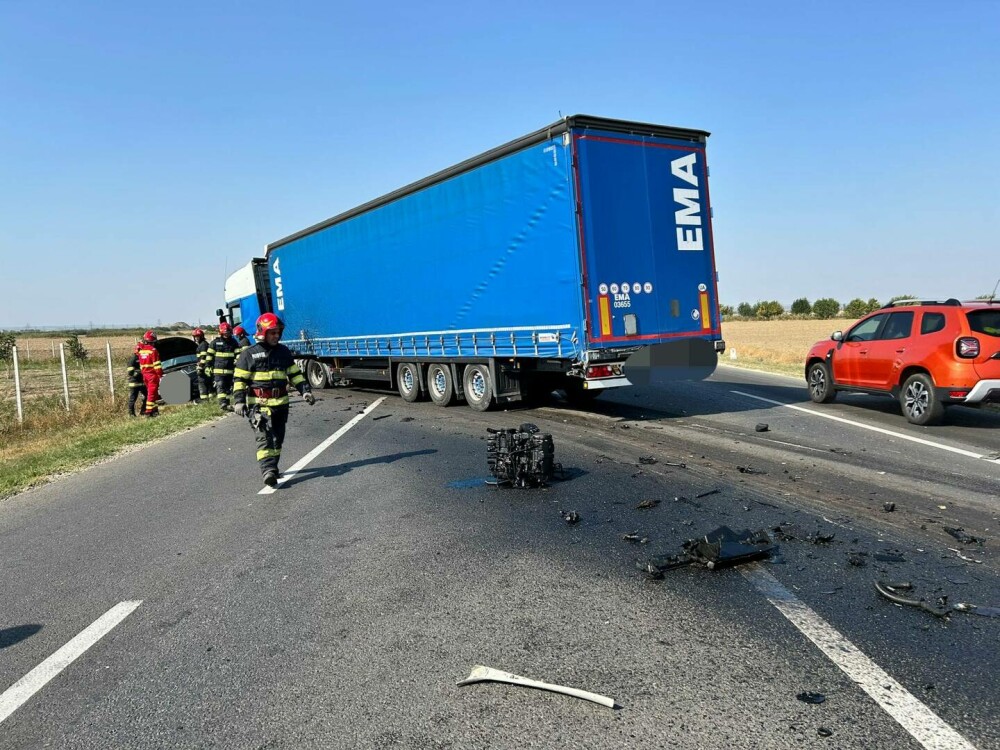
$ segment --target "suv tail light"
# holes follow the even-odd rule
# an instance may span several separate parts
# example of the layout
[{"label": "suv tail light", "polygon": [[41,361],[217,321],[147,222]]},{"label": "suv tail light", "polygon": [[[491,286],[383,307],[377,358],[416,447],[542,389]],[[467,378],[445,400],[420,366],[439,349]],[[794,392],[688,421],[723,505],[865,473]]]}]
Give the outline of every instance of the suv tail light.
[{"label": "suv tail light", "polygon": [[978,339],[973,337],[962,337],[957,340],[956,345],[956,353],[958,357],[963,358],[970,359],[978,357],[980,353],[980,343]]}]

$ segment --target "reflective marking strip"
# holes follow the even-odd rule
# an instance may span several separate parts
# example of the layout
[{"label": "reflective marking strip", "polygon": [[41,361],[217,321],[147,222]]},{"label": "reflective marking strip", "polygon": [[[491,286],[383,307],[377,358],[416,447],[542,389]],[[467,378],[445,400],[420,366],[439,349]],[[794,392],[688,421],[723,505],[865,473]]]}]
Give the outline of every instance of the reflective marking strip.
[{"label": "reflective marking strip", "polygon": [[711,325],[708,296],[707,292],[701,292],[700,297],[702,328],[705,329],[710,329]]},{"label": "reflective marking strip", "polygon": [[599,295],[599,306],[601,333],[602,336],[609,336],[611,333],[610,308],[610,300],[608,295]]},{"label": "reflective marking strip", "polygon": [[[279,485],[284,483],[293,477],[331,445],[382,403],[387,397],[383,396],[377,399],[361,413],[356,416],[317,446],[305,456],[290,467],[288,471],[281,475],[277,480]],[[272,494],[276,488],[265,487],[257,494]]]},{"label": "reflective marking strip", "polygon": [[142,600],[121,602],[113,607],[0,695],[0,723],[35,694],[40,689],[103,637],[141,605]]},{"label": "reflective marking strip", "polygon": [[741,567],[741,573],[801,632],[811,641],[839,668],[922,745],[929,750],[976,750],[973,745],[908,691],[841,634],[788,590],[770,573],[756,563]]},{"label": "reflective marking strip", "polygon": [[993,459],[989,456],[958,448],[932,441],[847,419],[794,405],[739,391],[732,389],[732,393],[776,405],[782,406],[814,416],[828,419],[883,434],[976,459],[980,459],[1000,464],[1000,459]]}]

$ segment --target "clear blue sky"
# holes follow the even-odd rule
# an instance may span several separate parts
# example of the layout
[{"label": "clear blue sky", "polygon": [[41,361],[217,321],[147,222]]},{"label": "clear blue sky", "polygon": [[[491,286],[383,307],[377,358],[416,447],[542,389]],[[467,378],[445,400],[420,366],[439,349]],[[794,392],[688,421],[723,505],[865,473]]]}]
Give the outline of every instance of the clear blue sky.
[{"label": "clear blue sky", "polygon": [[1000,274],[1000,3],[994,0],[842,2],[493,2],[417,3],[245,2],[101,3],[0,0],[0,326],[210,320],[221,299],[225,275],[278,238],[574,112],[707,129],[721,300],[727,304],[764,299],[886,297],[903,293],[970,296],[990,291]]}]

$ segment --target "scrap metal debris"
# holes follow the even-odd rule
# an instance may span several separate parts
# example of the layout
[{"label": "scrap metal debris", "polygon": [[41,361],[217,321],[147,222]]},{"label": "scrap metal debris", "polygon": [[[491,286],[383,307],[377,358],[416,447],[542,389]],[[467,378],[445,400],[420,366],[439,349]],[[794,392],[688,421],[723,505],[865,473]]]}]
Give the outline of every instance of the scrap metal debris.
[{"label": "scrap metal debris", "polygon": [[516,429],[512,428],[498,429],[488,428],[487,453],[487,462],[489,470],[495,479],[490,484],[520,488],[533,488],[547,486],[557,466],[554,462],[554,446],[551,434],[540,434],[538,426],[526,423]]},{"label": "scrap metal debris", "polygon": [[683,550],[681,554],[652,560],[649,564],[662,572],[690,565],[701,565],[709,569],[716,569],[733,566],[767,558],[776,550],[769,535],[763,530],[735,532],[726,526],[722,526],[697,539],[690,539],[681,545]]},{"label": "scrap metal debris", "polygon": [[852,566],[861,568],[866,567],[867,563],[863,556],[867,553],[856,553],[848,556],[848,563]]},{"label": "scrap metal debris", "polygon": [[655,464],[659,461],[655,457],[651,456],[640,456],[638,460],[638,464],[651,465]]},{"label": "scrap metal debris", "polygon": [[895,502],[887,502],[883,504],[883,510],[886,512],[894,512],[896,508]]},{"label": "scrap metal debris", "polygon": [[918,608],[923,610],[936,617],[941,618],[947,617],[952,611],[952,607],[931,604],[923,599],[914,599],[903,596],[897,592],[897,588],[901,590],[912,590],[912,586],[908,585],[898,586],[894,588],[892,585],[879,581],[874,581],[874,586],[877,592],[884,598],[896,604]]},{"label": "scrap metal debris", "polygon": [[721,494],[721,490],[717,488],[695,495],[696,499],[700,499],[706,497],[717,494]]},{"label": "scrap metal debris", "polygon": [[965,612],[986,617],[1000,618],[1000,607],[984,607],[967,603],[961,602],[954,605],[954,609],[961,612]]},{"label": "scrap metal debris", "polygon": [[778,539],[784,541],[792,540],[795,541],[806,541],[815,544],[827,544],[833,541],[835,537],[835,532],[825,533],[819,531],[809,532],[791,523],[782,523],[772,529]]},{"label": "scrap metal debris", "polygon": [[833,735],[832,730],[822,726],[817,729],[817,734],[822,737],[829,737]]},{"label": "scrap metal debris", "polygon": [[663,570],[662,570],[652,563],[648,562],[644,563],[638,562],[636,564],[639,570],[643,571],[650,580],[662,580],[664,576]]},{"label": "scrap metal debris", "polygon": [[410,422],[414,421],[415,418],[411,417],[404,417],[399,421],[404,422]]},{"label": "scrap metal debris", "polygon": [[755,432],[765,432],[769,431],[769,425],[766,423],[758,423],[755,427]]},{"label": "scrap metal debris", "polygon": [[568,524],[572,525],[578,523],[580,520],[580,516],[578,512],[574,510],[566,511],[560,510],[560,514],[563,520]]},{"label": "scrap metal debris", "polygon": [[953,548],[946,548],[950,551],[954,552],[959,559],[977,564],[983,564],[984,561],[965,556],[960,550]]},{"label": "scrap metal debris", "polygon": [[472,670],[468,678],[457,682],[456,686],[463,686],[480,682],[490,681],[534,688],[562,694],[597,703],[609,708],[616,708],[616,702],[611,698],[587,691],[534,680],[477,664]]},{"label": "scrap metal debris", "polygon": [[645,499],[639,503],[636,507],[638,509],[651,509],[656,507],[662,502],[658,499]]},{"label": "scrap metal debris", "polygon": [[825,695],[819,693],[806,691],[798,694],[796,697],[800,701],[814,705],[822,704],[826,699]]},{"label": "scrap metal debris", "polygon": [[629,542],[641,544],[647,544],[649,540],[647,537],[641,537],[638,531],[635,531],[622,535],[622,539]]},{"label": "scrap metal debris", "polygon": [[985,538],[977,537],[969,534],[961,528],[943,527],[944,531],[961,543],[966,544],[977,544],[981,545],[986,541]]},{"label": "scrap metal debris", "polygon": [[741,473],[751,475],[767,475],[768,471],[756,469],[750,466],[737,466],[738,471]]}]

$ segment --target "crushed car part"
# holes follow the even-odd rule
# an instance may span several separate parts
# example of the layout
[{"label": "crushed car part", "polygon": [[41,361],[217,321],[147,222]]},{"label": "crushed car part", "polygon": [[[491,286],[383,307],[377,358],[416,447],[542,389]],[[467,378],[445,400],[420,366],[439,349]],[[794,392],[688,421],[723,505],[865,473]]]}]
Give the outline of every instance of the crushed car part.
[{"label": "crushed car part", "polygon": [[967,533],[963,528],[944,527],[944,531],[961,543],[966,544],[982,544],[986,541],[985,538],[977,537]]},{"label": "crushed car part", "polygon": [[874,586],[877,592],[884,598],[894,603],[905,606],[909,606],[921,609],[936,617],[941,618],[947,617],[952,611],[952,607],[942,606],[936,606],[929,603],[923,599],[914,599],[905,597],[896,592],[892,587],[887,584],[880,581],[874,581]]},{"label": "crushed car part", "polygon": [[813,705],[819,705],[826,701],[826,696],[820,693],[805,691],[800,693],[796,696],[798,700]]},{"label": "crushed car part", "polygon": [[551,435],[540,433],[538,427],[532,424],[524,423],[519,428],[487,429],[489,436],[487,440],[487,465],[494,479],[491,484],[521,488],[545,487],[554,475],[554,444]]},{"label": "crushed car part", "polygon": [[568,511],[560,511],[560,514],[563,520],[568,524],[572,525],[578,523],[580,520],[580,516],[578,512],[574,510]]},{"label": "crushed car part", "polygon": [[658,499],[645,499],[639,503],[636,507],[638,509],[651,509],[657,507],[661,501]]},{"label": "crushed car part", "polygon": [[490,681],[535,688],[579,698],[611,708],[617,707],[615,701],[611,698],[587,691],[534,680],[477,664],[472,670],[468,678],[458,681],[456,686],[463,686],[480,682]]}]

